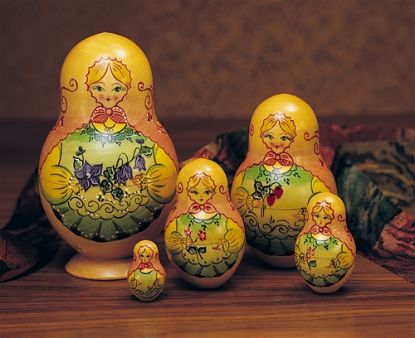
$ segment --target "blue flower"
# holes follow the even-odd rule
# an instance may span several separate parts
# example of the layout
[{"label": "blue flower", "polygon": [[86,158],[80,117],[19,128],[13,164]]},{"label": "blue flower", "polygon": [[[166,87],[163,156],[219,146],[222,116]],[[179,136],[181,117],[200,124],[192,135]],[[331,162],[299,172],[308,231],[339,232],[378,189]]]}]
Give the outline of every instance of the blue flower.
[{"label": "blue flower", "polygon": [[138,144],[143,144],[144,142],[144,140],[142,139],[137,138],[136,141]]},{"label": "blue flower", "polygon": [[132,168],[127,164],[125,164],[115,170],[115,176],[114,178],[116,183],[120,185],[120,184],[124,184],[125,186],[125,182],[129,179],[132,179]]},{"label": "blue flower", "polygon": [[138,169],[139,171],[144,170],[146,170],[146,167],[144,158],[140,155],[141,156],[137,156],[135,160],[135,164],[134,168]]},{"label": "blue flower", "polygon": [[96,165],[91,165],[86,161],[85,161],[81,168],[77,170],[74,171],[75,176],[78,180],[86,192],[89,189],[91,185],[94,186],[98,186],[100,185],[100,181],[99,176],[101,175],[102,171],[102,164]]}]

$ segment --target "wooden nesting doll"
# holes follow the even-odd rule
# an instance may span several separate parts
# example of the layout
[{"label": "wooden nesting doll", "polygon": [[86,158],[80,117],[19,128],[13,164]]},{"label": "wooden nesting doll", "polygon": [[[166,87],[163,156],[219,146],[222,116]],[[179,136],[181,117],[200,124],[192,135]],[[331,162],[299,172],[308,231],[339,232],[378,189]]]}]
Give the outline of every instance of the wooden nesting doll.
[{"label": "wooden nesting doll", "polygon": [[245,244],[245,237],[243,223],[238,211],[234,208],[230,200],[226,175],[219,165],[208,159],[197,159],[189,162],[181,169],[177,181],[175,205],[169,216],[165,230],[165,243],[168,257],[179,273],[186,281],[201,288],[211,288],[218,287],[229,279],[237,268],[243,256]]},{"label": "wooden nesting doll", "polygon": [[72,49],[65,59],[61,73],[61,108],[58,120],[46,139],[40,156],[39,169],[40,192],[42,204],[50,221],[59,234],[83,256],[77,255],[66,264],[66,270],[74,276],[93,279],[111,279],[126,278],[130,260],[122,258],[129,255],[135,243],[142,238],[152,238],[160,232],[169,210],[167,205],[174,195],[178,164],[173,144],[158,120],[154,109],[152,75],[149,63],[144,53],[135,43],[124,37],[109,33],[101,33],[83,40]]},{"label": "wooden nesting doll", "polygon": [[128,272],[128,284],[131,291],[140,301],[151,301],[157,298],[163,290],[166,278],[166,274],[164,269],[159,260],[159,253],[157,245],[153,242],[148,240],[142,240],[134,246],[133,255],[133,261]]},{"label": "wooden nesting doll", "polygon": [[311,107],[301,99],[295,96],[287,94],[280,94],[269,98],[260,104],[253,114],[249,128],[249,145],[246,158],[237,170],[232,187],[231,193],[232,201],[239,211],[244,221],[247,239],[255,254],[264,262],[275,267],[295,267],[294,252],[295,239],[305,224],[305,213],[308,201],[315,193],[325,191],[336,191],[334,179],[329,169],[323,161],[319,151],[319,131],[316,117]]},{"label": "wooden nesting doll", "polygon": [[355,243],[347,227],[346,222],[345,206],[342,200],[337,196],[328,192],[317,194],[310,199],[307,209],[307,220],[303,229],[300,233],[296,241],[295,248],[295,258],[297,268],[301,275],[310,287],[317,293],[331,293],[336,291],[346,282],[353,270],[355,264],[356,252]]}]

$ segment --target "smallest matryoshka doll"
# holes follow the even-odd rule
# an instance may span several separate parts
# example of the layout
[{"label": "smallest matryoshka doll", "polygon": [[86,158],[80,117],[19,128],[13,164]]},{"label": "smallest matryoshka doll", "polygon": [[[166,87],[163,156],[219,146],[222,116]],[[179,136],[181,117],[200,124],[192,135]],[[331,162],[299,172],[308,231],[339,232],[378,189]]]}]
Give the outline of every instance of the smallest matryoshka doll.
[{"label": "smallest matryoshka doll", "polygon": [[295,246],[295,258],[297,268],[303,278],[312,289],[314,291],[318,293],[331,293],[335,292],[344,284],[351,274],[354,268],[356,256],[356,249],[354,240],[347,227],[346,220],[345,207],[343,201],[337,196],[329,192],[317,193],[310,200],[307,207],[307,222],[297,238]]},{"label": "smallest matryoshka doll", "polygon": [[128,272],[128,284],[131,291],[140,301],[151,301],[157,298],[163,290],[166,278],[166,274],[164,269],[160,262],[158,248],[154,242],[147,240],[142,240],[135,245],[133,251],[134,255],[133,260]]},{"label": "smallest matryoshka doll", "polygon": [[245,246],[245,236],[243,222],[239,214],[230,201],[227,178],[220,166],[211,160],[203,159],[197,159],[191,161],[184,166],[180,172],[177,180],[175,205],[168,218],[165,230],[165,240],[167,255],[181,277],[191,284],[201,288],[212,288],[220,286],[231,277],[239,265],[243,255]]}]

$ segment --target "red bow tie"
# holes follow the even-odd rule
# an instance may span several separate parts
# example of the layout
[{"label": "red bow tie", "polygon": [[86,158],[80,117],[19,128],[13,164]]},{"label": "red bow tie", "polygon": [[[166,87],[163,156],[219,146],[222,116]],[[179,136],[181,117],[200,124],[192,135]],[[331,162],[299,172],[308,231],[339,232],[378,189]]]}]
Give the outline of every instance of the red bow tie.
[{"label": "red bow tie", "polygon": [[286,166],[290,166],[294,164],[294,162],[291,156],[287,153],[286,152],[276,153],[269,151],[265,156],[264,160],[263,161],[265,165],[273,166],[277,162],[281,165]]},{"label": "red bow tie", "polygon": [[191,214],[192,213],[197,213],[201,211],[204,211],[208,213],[214,212],[216,211],[215,207],[212,204],[208,203],[203,204],[205,205],[201,205],[199,204],[195,203],[191,205],[189,210]]},{"label": "red bow tie", "polygon": [[104,123],[109,119],[116,123],[127,123],[127,119],[125,114],[123,110],[119,107],[117,106],[112,107],[114,108],[107,108],[100,106],[95,108],[92,114],[90,121],[96,123]]},{"label": "red bow tie", "polygon": [[330,230],[327,226],[321,227],[317,226],[319,225],[314,225],[311,229],[311,233],[314,234],[322,233],[322,234],[327,236],[331,235],[331,231]]},{"label": "red bow tie", "polygon": [[153,268],[153,266],[151,262],[146,262],[148,263],[140,263],[139,265],[139,269],[142,270],[148,268]]}]

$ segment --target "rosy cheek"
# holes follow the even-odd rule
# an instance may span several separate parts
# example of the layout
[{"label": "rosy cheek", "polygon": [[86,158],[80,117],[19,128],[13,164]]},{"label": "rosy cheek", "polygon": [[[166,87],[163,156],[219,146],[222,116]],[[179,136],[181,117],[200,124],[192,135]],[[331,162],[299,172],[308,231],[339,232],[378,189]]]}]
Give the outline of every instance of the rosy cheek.
[{"label": "rosy cheek", "polygon": [[114,95],[113,98],[113,100],[118,101],[119,98],[118,95]]},{"label": "rosy cheek", "polygon": [[99,100],[104,100],[105,99],[105,95],[101,94],[99,94],[98,97]]}]

